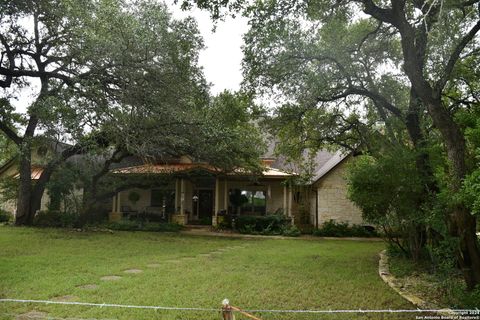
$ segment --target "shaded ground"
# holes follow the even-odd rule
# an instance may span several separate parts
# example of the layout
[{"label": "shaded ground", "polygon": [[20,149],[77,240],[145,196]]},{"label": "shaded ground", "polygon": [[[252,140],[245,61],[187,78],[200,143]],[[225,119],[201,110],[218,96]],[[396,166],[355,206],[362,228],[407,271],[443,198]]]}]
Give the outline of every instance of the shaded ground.
[{"label": "shaded ground", "polygon": [[[60,230],[0,227],[0,297],[28,299],[67,299],[81,302],[219,308],[224,298],[229,298],[232,304],[247,309],[411,309],[412,307],[385,284],[378,276],[378,253],[385,246],[379,242],[328,240],[300,240],[242,239],[139,232],[91,233]],[[162,311],[104,308],[97,307],[0,303],[0,318],[6,319],[31,312],[62,318],[155,319],[221,319],[218,312]],[[415,319],[415,315],[369,314],[325,315],[255,313],[263,319]],[[102,281],[101,277],[122,276],[114,281]],[[125,270],[142,270],[129,273]]]}]

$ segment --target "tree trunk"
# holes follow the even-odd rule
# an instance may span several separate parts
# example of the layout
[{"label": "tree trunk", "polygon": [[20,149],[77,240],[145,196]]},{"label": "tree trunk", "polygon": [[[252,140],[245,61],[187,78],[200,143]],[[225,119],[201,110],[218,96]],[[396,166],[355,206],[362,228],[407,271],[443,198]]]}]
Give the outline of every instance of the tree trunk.
[{"label": "tree trunk", "polygon": [[30,201],[32,189],[31,180],[31,148],[30,141],[26,140],[22,143],[20,152],[19,175],[19,184],[17,202],[17,206],[15,224],[18,225],[29,225],[33,223],[33,218],[30,214]]},{"label": "tree trunk", "polygon": [[[480,283],[480,248],[476,234],[476,222],[475,217],[471,215],[467,208],[464,205],[460,204],[454,208],[450,218],[451,225],[450,230],[451,235],[459,238],[460,246],[457,257],[465,279],[467,287],[470,290]],[[458,193],[460,189],[467,172],[467,168],[465,160],[466,150],[464,137],[461,131],[441,103],[440,99],[435,103],[429,104],[428,108],[435,125],[439,130],[445,142],[447,152],[447,156],[450,163],[451,172],[451,189],[453,193]]]}]

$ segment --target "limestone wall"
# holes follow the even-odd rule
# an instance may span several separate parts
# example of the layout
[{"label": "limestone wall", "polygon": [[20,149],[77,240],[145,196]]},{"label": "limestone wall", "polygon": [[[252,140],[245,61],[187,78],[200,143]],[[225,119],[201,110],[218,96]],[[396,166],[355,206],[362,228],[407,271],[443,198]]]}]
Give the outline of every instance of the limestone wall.
[{"label": "limestone wall", "polygon": [[351,224],[364,224],[360,209],[353,204],[347,197],[347,182],[345,177],[347,165],[350,160],[345,160],[323,177],[314,185],[317,189],[318,193],[318,223],[320,227],[325,221],[334,220],[340,222],[347,222]]}]

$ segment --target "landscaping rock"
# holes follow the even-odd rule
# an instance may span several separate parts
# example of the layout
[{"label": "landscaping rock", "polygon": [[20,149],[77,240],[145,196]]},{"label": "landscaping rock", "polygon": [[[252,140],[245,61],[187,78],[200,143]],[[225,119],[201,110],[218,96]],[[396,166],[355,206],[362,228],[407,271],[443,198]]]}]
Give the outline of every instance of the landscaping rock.
[{"label": "landscaping rock", "polygon": [[113,281],[120,280],[122,277],[114,275],[110,275],[108,276],[104,276],[100,278],[100,280],[105,281]]}]

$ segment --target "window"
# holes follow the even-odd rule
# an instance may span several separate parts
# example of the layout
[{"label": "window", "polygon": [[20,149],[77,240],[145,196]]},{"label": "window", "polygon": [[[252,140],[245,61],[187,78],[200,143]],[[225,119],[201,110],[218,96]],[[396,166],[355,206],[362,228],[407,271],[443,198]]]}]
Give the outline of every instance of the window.
[{"label": "window", "polygon": [[165,207],[166,212],[169,213],[174,211],[175,192],[173,190],[157,189],[152,189],[151,192],[151,202],[150,206],[153,207]]},{"label": "window", "polygon": [[241,193],[248,201],[243,204],[241,208],[241,214],[252,215],[266,215],[266,191],[252,190],[242,190]]}]

